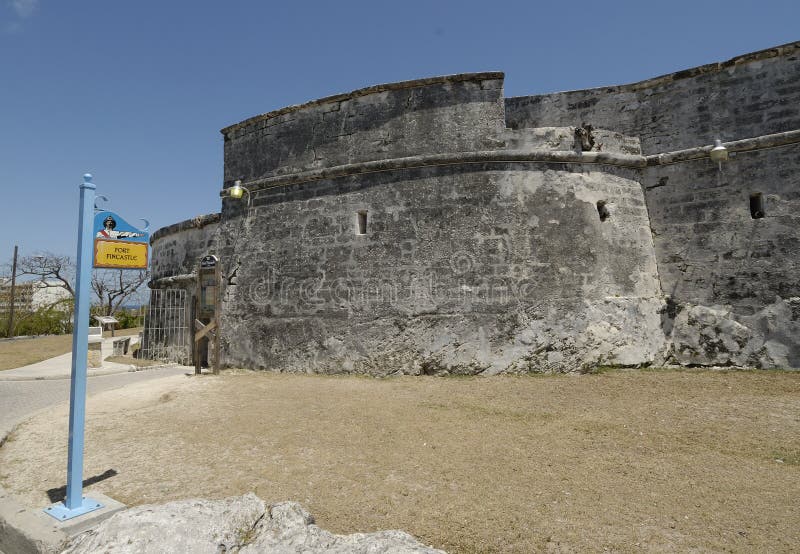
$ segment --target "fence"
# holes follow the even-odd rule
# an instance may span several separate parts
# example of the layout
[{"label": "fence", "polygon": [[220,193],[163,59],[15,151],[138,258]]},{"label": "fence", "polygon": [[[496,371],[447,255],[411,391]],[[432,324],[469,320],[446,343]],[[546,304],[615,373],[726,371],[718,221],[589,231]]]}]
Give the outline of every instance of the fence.
[{"label": "fence", "polygon": [[190,313],[186,291],[182,289],[153,289],[151,293],[149,306],[145,318],[142,345],[140,352],[140,358],[173,362],[189,365],[192,361],[191,336],[189,325]]}]

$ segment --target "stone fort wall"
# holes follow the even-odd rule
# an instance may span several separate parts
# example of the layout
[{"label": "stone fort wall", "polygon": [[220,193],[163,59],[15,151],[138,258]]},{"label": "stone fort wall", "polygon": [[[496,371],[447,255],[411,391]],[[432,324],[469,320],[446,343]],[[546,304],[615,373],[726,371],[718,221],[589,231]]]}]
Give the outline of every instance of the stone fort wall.
[{"label": "stone fort wall", "polygon": [[[210,252],[219,255],[225,273],[221,341],[224,365],[293,371],[434,374],[585,370],[598,364],[641,365],[664,363],[776,366],[800,366],[797,262],[798,258],[797,183],[800,74],[795,44],[632,85],[520,98],[503,98],[502,73],[469,74],[376,86],[264,114],[224,129],[225,189],[240,179],[250,192],[241,202],[224,196],[219,222],[197,228],[185,223],[153,235],[153,287],[185,286],[199,257]],[[714,138],[730,141],[765,136],[772,138],[744,143],[720,171],[706,156]],[[750,195],[762,194],[766,217],[750,219]],[[586,124],[592,142],[582,147],[574,130]]]},{"label": "stone fort wall", "polygon": [[[653,165],[642,171],[642,184],[645,190],[663,290],[677,306],[691,308],[679,318],[679,325],[695,319],[698,324],[679,332],[714,335],[704,348],[691,348],[684,357],[676,350],[677,359],[686,363],[735,363],[743,365],[800,365],[799,335],[800,293],[800,145],[796,140],[776,147],[735,152],[721,170],[706,157],[677,164]],[[506,113],[509,126],[516,129],[587,122],[641,138],[642,152],[653,155],[712,143],[715,138],[730,141],[800,130],[800,43],[793,43],[630,85],[506,99]],[[713,327],[723,325],[735,330],[736,344],[718,344]],[[751,195],[762,194],[765,217],[752,220],[749,205]],[[716,314],[694,307],[714,307]]]},{"label": "stone fort wall", "polygon": [[151,237],[151,293],[150,304],[145,321],[142,349],[146,356],[186,364],[192,361],[192,323],[196,317],[195,304],[197,285],[197,270],[200,258],[215,251],[220,214],[208,214],[177,223],[158,230]]},{"label": "stone fort wall", "polygon": [[225,182],[227,187],[235,179],[244,177],[249,181],[269,176],[303,172],[308,170],[417,154],[481,150],[498,146],[495,139],[504,129],[503,73],[484,73],[434,78],[375,86],[286,108],[251,118],[222,130],[224,138]]}]

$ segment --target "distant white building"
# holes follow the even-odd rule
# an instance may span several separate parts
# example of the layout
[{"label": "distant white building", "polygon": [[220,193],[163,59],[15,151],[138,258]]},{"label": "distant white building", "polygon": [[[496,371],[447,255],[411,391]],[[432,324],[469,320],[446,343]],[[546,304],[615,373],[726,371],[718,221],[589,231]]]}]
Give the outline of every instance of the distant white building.
[{"label": "distant white building", "polygon": [[[68,305],[62,301],[72,298],[70,293],[59,280],[48,280],[46,281],[29,281],[16,283],[14,298],[14,303],[16,311],[35,311],[42,308],[53,307],[60,307],[65,310],[69,309]],[[10,297],[11,287],[10,280],[6,279],[0,285],[0,312],[8,312],[10,305]]]}]

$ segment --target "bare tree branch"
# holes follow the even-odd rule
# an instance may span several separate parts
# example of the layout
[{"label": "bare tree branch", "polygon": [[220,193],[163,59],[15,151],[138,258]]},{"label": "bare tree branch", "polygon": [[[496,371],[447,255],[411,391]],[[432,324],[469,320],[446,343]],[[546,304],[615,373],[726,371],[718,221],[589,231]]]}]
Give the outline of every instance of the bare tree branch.
[{"label": "bare tree branch", "polygon": [[101,270],[94,273],[92,281],[92,288],[99,300],[105,315],[111,316],[123,305],[125,301],[132,297],[137,291],[148,279],[147,271],[113,270]]},{"label": "bare tree branch", "polygon": [[[105,315],[112,315],[129,299],[135,295],[140,288],[148,279],[147,271],[117,270],[100,270],[93,271],[91,286],[100,304]],[[43,252],[20,258],[17,265],[17,276],[25,275],[38,277],[45,287],[64,287],[74,299],[74,284],[75,266],[70,257],[47,252]]]},{"label": "bare tree branch", "polygon": [[[25,256],[18,259],[17,268],[17,275],[27,275],[37,277],[48,287],[64,287],[74,298],[74,290],[72,285],[74,278],[74,265],[70,257],[55,254],[48,252],[43,252],[29,256]],[[55,284],[51,281],[59,281]]]}]

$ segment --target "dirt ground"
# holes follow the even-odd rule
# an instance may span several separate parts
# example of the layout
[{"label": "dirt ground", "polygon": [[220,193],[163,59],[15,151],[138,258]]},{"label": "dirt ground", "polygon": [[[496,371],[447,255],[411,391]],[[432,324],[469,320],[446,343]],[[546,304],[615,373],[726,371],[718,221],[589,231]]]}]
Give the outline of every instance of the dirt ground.
[{"label": "dirt ground", "polygon": [[[129,505],[192,497],[218,498],[253,491],[267,501],[297,500],[314,514],[319,525],[338,533],[400,528],[447,552],[674,552],[789,552],[800,543],[800,374],[787,372],[639,371],[576,376],[460,378],[410,377],[383,379],[234,372],[219,376],[173,377],[102,394],[89,399],[85,477],[116,474],[89,486]],[[67,407],[23,423],[0,451],[0,482],[32,507],[48,505],[47,490],[65,484]]]}]

